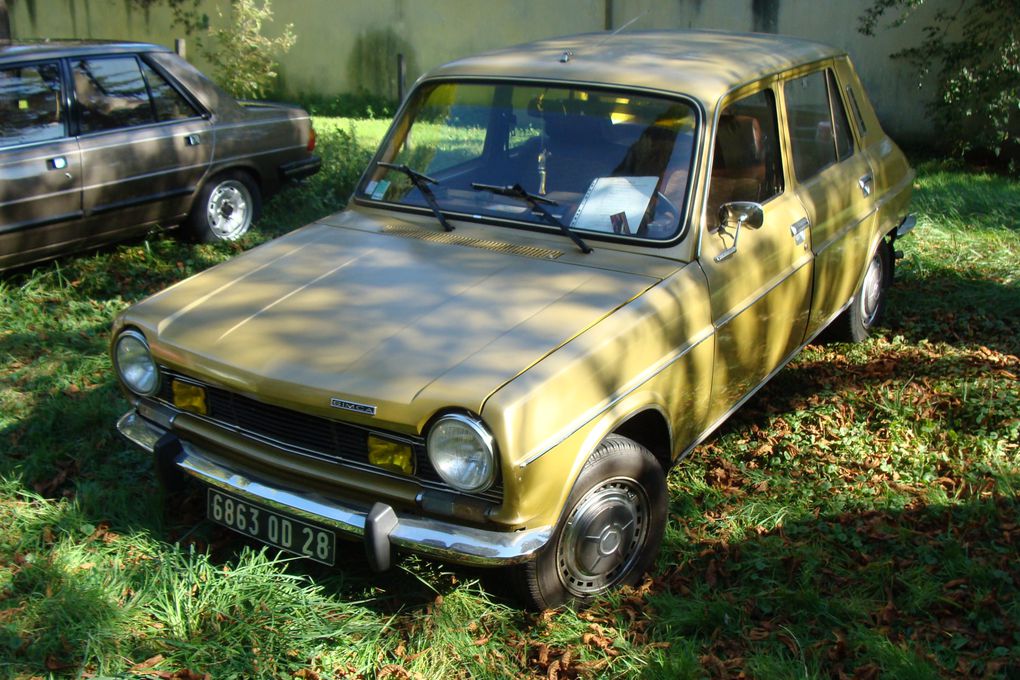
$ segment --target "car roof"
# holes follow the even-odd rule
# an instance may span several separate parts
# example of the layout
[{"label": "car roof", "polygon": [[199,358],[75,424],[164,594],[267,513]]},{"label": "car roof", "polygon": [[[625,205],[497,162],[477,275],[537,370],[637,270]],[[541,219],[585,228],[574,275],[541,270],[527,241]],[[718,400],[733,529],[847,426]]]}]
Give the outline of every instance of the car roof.
[{"label": "car roof", "polygon": [[42,39],[30,40],[0,41],[0,63],[24,59],[58,58],[62,57],[105,54],[148,52],[166,52],[170,49],[157,44],[123,41],[87,40],[59,40]]},{"label": "car roof", "polygon": [[797,66],[844,54],[842,50],[809,40],[780,35],[700,30],[685,31],[638,31],[613,34],[603,32],[556,37],[488,52],[450,62],[430,72],[425,78],[470,77],[516,78],[565,81],[599,85],[620,86],[684,93],[711,106],[733,88]]}]

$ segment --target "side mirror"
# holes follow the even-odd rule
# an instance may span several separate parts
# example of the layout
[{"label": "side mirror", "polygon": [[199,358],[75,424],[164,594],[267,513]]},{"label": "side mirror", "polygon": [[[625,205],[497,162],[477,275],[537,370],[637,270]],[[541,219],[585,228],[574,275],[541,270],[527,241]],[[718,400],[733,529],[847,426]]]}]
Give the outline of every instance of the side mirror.
[{"label": "side mirror", "polygon": [[764,219],[763,208],[759,203],[750,201],[734,201],[720,206],[718,216],[720,226],[746,226],[753,229],[759,229],[763,224]]},{"label": "side mirror", "polygon": [[746,226],[753,229],[758,229],[763,225],[764,219],[763,208],[759,203],[748,201],[735,201],[724,204],[720,207],[718,216],[720,225],[717,232],[721,235],[728,235],[724,229],[728,226],[734,226],[733,241],[732,245],[715,256],[714,260],[719,263],[736,253],[738,240],[741,227]]}]

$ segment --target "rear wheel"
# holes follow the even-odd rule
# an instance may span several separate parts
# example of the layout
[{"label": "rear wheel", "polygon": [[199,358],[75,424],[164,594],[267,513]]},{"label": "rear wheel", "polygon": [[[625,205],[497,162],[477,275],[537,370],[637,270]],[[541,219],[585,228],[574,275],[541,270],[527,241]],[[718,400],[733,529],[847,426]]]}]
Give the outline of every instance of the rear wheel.
[{"label": "rear wheel", "polygon": [[257,219],[261,209],[261,196],[258,188],[250,176],[240,171],[225,172],[212,179],[203,186],[188,218],[188,225],[193,236],[201,242],[210,243],[221,241],[236,241],[248,232],[253,222]]},{"label": "rear wheel", "polygon": [[662,538],[667,512],[665,476],[662,468],[649,451],[632,440],[612,434],[601,443],[583,469],[568,498],[563,515],[548,544],[528,562],[516,567],[515,575],[522,598],[529,607],[541,610],[569,603],[582,606],[615,587],[636,583],[655,558]]},{"label": "rear wheel", "polygon": [[861,342],[869,336],[871,330],[880,320],[884,312],[886,303],[886,293],[892,279],[892,256],[890,244],[882,239],[870,260],[862,281],[855,294],[853,302],[833,323],[830,329],[831,339],[847,342]]}]

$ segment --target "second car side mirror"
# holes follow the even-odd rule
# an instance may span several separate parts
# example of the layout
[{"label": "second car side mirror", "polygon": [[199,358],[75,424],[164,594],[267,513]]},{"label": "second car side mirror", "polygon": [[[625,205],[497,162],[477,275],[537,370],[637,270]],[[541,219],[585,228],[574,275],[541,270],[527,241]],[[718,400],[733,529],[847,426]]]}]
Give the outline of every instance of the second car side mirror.
[{"label": "second car side mirror", "polygon": [[734,226],[733,241],[731,246],[722,251],[713,259],[717,262],[721,262],[735,254],[741,227],[746,226],[753,229],[759,229],[763,224],[764,219],[763,208],[759,203],[750,201],[733,201],[720,206],[718,216],[720,225],[717,233],[727,236],[726,227]]}]

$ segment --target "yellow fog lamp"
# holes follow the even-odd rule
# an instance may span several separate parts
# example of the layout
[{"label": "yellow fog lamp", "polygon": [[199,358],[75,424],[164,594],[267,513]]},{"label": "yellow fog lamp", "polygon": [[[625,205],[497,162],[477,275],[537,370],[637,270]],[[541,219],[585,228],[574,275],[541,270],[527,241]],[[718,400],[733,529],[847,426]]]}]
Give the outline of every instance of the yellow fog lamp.
[{"label": "yellow fog lamp", "polygon": [[413,474],[413,454],[410,445],[381,438],[374,435],[368,435],[368,459],[371,464],[390,471],[409,475]]},{"label": "yellow fog lamp", "polygon": [[173,402],[176,407],[182,410],[202,415],[206,415],[208,412],[205,389],[200,386],[175,380],[172,380],[172,390]]}]

